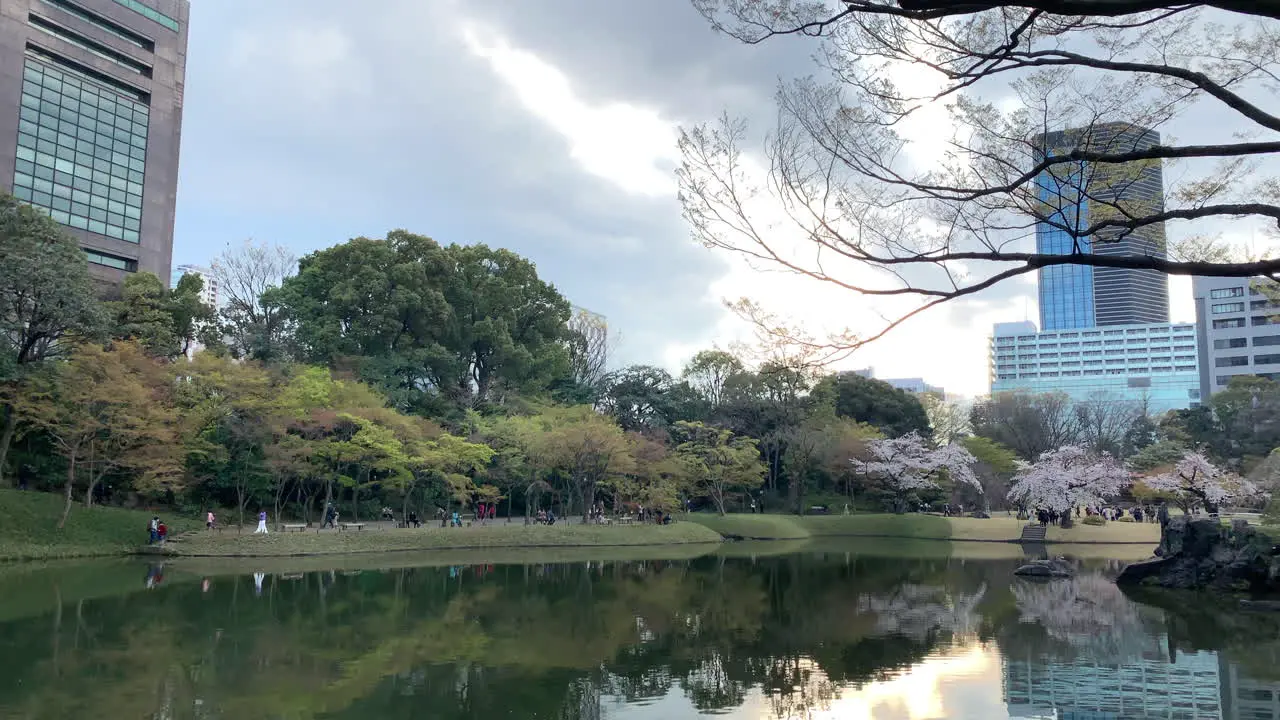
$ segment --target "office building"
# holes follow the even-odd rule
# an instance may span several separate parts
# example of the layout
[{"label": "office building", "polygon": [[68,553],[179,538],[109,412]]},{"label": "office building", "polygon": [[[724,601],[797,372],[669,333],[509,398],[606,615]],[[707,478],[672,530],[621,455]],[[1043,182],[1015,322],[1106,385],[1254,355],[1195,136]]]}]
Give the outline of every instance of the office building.
[{"label": "office building", "polygon": [[1201,340],[1199,344],[1200,390],[1204,398],[1225,388],[1233,376],[1257,376],[1275,380],[1280,379],[1280,307],[1259,291],[1254,281],[1246,278],[1195,277],[1193,286],[1198,328]]},{"label": "office building", "polygon": [[990,379],[992,392],[1064,393],[1076,402],[1123,401],[1144,404],[1152,414],[1198,405],[1201,396],[1195,325],[1162,323],[1109,326],[1083,329],[1038,332],[1032,322],[996,323],[990,342]]},{"label": "office building", "polygon": [[[1104,213],[1119,207],[1151,214],[1164,210],[1162,166],[1158,163],[1105,164],[1074,162],[1051,166],[1036,178],[1036,190],[1045,219],[1036,224],[1037,251],[1048,254],[1090,253],[1103,256],[1140,256],[1165,257],[1166,242],[1163,223],[1157,223],[1122,234],[1118,228],[1105,228],[1082,239],[1074,236],[1102,219]],[[1167,277],[1157,271],[1095,267],[1083,265],[1060,265],[1038,270],[1040,326],[1045,331],[1168,322],[1169,312]],[[1107,123],[1037,135],[1037,160],[1080,150],[1119,153],[1145,149],[1160,144],[1159,133],[1126,123]]]},{"label": "office building", "polygon": [[200,299],[203,303],[217,309],[219,305],[218,281],[213,275],[210,269],[194,265],[183,264],[176,267],[173,272],[171,279],[170,287],[174,289],[185,274],[192,274],[200,277],[203,283]]},{"label": "office building", "polygon": [[883,378],[877,377],[874,368],[863,368],[852,373],[870,379],[874,379],[906,392],[914,394],[932,394],[945,399],[945,392],[944,388],[927,383],[923,378]]},{"label": "office building", "polygon": [[0,186],[66,226],[84,247],[96,278],[119,283],[129,271],[145,270],[169,278],[174,223],[187,41],[188,0],[3,0],[0,4]]}]

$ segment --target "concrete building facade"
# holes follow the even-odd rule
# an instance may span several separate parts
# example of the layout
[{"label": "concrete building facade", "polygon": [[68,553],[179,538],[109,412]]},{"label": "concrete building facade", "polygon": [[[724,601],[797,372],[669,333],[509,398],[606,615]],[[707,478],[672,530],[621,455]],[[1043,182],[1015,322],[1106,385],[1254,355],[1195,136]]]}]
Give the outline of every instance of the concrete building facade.
[{"label": "concrete building facade", "polygon": [[1039,332],[1032,322],[996,323],[990,342],[990,380],[992,393],[1011,392],[1045,393],[1063,392],[1076,402],[1121,401],[1145,404],[1149,412],[1159,413],[1174,409],[1183,409],[1199,404],[1201,398],[1196,326],[1188,323],[1153,323]]},{"label": "concrete building facade", "polygon": [[[1036,177],[1036,191],[1045,220],[1036,223],[1037,252],[1051,254],[1090,253],[1103,256],[1140,256],[1165,257],[1166,245],[1164,223],[1157,223],[1122,234],[1119,228],[1104,228],[1084,238],[1076,235],[1100,220],[1104,212],[1120,207],[1145,213],[1160,213],[1164,206],[1163,175],[1160,163],[1116,164],[1073,162],[1054,165]],[[1165,322],[1169,319],[1168,279],[1157,271],[1062,264],[1038,270],[1040,326],[1045,331],[1103,326]],[[1160,133],[1127,123],[1105,123],[1042,134],[1036,138],[1035,160],[1064,155],[1076,150],[1119,153],[1148,149],[1160,143]]]},{"label": "concrete building facade", "polygon": [[98,279],[118,283],[130,272],[145,270],[167,279],[170,273],[175,214],[187,44],[188,0],[3,0],[0,4],[0,187],[48,214],[71,231],[89,256],[90,268]]},{"label": "concrete building facade", "polygon": [[1280,381],[1280,307],[1259,291],[1250,278],[1195,277],[1192,282],[1200,341],[1199,346],[1200,390],[1204,398],[1225,388],[1234,376],[1256,376]]},{"label": "concrete building facade", "polygon": [[209,268],[193,265],[184,264],[174,268],[170,283],[170,288],[175,288],[184,275],[192,274],[200,277],[203,282],[203,286],[200,298],[203,303],[216,309],[220,307],[219,302],[219,287],[218,282]]}]

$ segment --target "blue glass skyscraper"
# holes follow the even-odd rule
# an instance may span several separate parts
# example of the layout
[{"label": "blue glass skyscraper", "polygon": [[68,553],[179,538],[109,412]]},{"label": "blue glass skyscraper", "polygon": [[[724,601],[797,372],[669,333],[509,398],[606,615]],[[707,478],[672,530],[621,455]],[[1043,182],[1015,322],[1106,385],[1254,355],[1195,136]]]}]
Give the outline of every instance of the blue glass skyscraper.
[{"label": "blue glass skyscraper", "polygon": [[[1037,252],[1047,254],[1141,255],[1165,258],[1165,234],[1162,222],[1122,234],[1118,228],[1106,228],[1086,237],[1076,237],[1091,224],[1090,207],[1133,206],[1145,214],[1163,211],[1163,173],[1159,163],[1146,166],[1073,162],[1057,164],[1041,173],[1036,180],[1036,192],[1042,208],[1036,228]],[[1127,324],[1169,322],[1167,278],[1157,271],[1097,267],[1066,264],[1038,270],[1041,331]],[[1132,152],[1159,144],[1159,133],[1127,123],[1107,123],[1037,136],[1035,158],[1064,155],[1078,149],[1114,153]]]}]

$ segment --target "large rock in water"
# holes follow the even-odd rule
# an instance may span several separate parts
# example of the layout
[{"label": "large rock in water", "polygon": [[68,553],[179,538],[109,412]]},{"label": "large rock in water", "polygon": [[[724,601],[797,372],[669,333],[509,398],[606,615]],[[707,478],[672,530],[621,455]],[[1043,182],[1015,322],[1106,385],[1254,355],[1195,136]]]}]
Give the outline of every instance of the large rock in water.
[{"label": "large rock in water", "polygon": [[1153,559],[1128,565],[1115,581],[1119,584],[1139,584],[1184,589],[1248,590],[1257,592],[1280,591],[1280,557],[1276,554],[1273,539],[1242,521],[1235,521],[1229,529],[1215,519],[1183,517],[1172,518],[1162,532],[1161,541]]},{"label": "large rock in water", "polygon": [[1031,577],[1066,578],[1073,577],[1075,573],[1074,567],[1064,559],[1060,558],[1042,560],[1036,560],[1020,567],[1014,571],[1015,575]]}]

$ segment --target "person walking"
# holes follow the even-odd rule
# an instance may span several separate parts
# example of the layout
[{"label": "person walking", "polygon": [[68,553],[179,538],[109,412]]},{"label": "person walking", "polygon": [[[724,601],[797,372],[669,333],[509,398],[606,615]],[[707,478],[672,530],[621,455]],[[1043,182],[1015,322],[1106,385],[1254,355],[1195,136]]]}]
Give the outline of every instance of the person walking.
[{"label": "person walking", "polygon": [[267,527],[267,514],[265,510],[261,510],[258,515],[258,525],[253,534],[269,534]]},{"label": "person walking", "polygon": [[155,544],[159,539],[159,517],[154,515],[149,524],[149,544]]},{"label": "person walking", "polygon": [[207,530],[213,530],[215,525],[215,516],[212,511],[208,511],[207,514],[206,524]]}]

